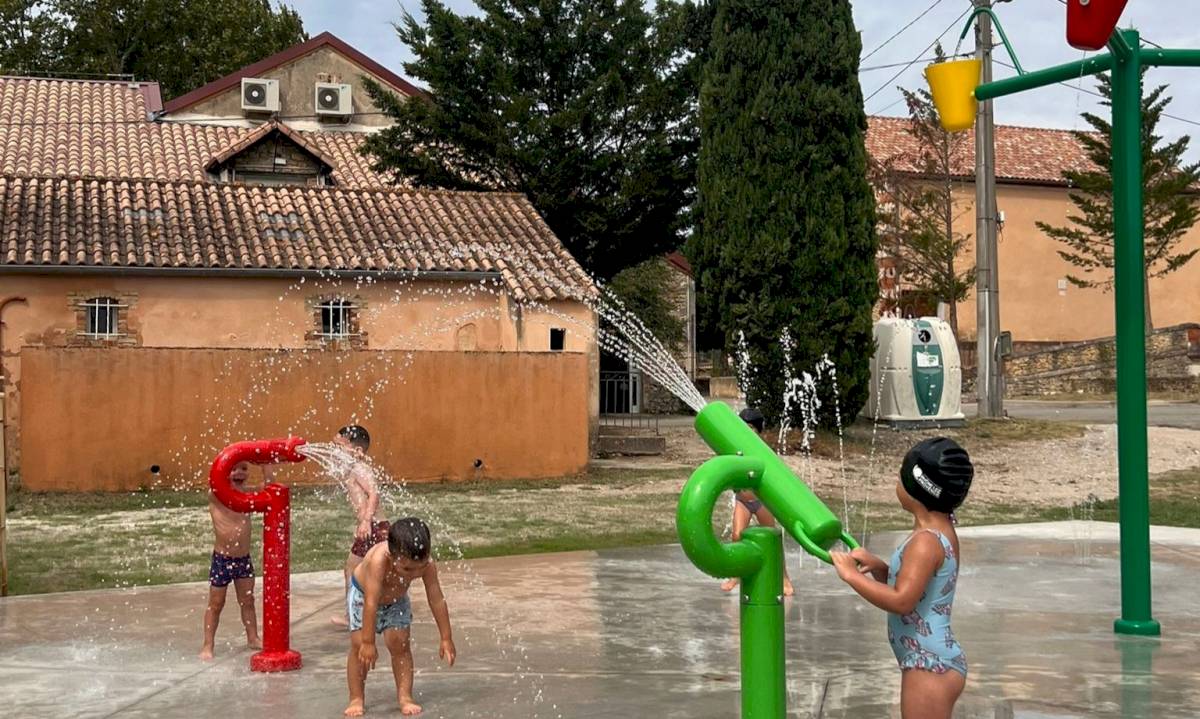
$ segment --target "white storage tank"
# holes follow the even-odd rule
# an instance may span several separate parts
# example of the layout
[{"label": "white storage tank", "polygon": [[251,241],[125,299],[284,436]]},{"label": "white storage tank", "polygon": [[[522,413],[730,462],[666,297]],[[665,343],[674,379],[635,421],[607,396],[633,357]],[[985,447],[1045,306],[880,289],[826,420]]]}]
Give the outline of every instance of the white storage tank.
[{"label": "white storage tank", "polygon": [[961,425],[965,419],[961,409],[962,371],[957,342],[948,323],[932,316],[918,319],[885,318],[876,323],[874,330],[876,350],[871,362],[871,384],[868,403],[863,412],[868,416],[898,426]]}]

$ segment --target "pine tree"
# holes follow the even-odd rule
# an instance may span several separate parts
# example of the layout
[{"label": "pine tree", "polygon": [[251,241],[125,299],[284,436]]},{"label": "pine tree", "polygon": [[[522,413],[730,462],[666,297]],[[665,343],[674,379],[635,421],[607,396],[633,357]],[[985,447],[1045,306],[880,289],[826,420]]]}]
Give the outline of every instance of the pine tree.
[{"label": "pine tree", "polygon": [[910,91],[901,88],[909,113],[908,132],[916,142],[914,151],[872,163],[871,172],[874,186],[879,188],[889,207],[880,216],[881,246],[897,261],[898,279],[915,293],[934,302],[945,302],[949,308],[949,322],[954,333],[958,332],[957,304],[965,299],[974,283],[975,267],[959,260],[972,236],[954,231],[954,224],[963,213],[955,199],[954,170],[966,151],[967,134],[947,132],[941,125],[928,90]]},{"label": "pine tree", "polygon": [[[1200,179],[1200,164],[1184,164],[1183,159],[1191,139],[1186,135],[1166,144],[1155,130],[1172,98],[1163,96],[1168,87],[1163,85],[1144,95],[1142,102],[1142,130],[1141,147],[1143,170],[1144,224],[1145,329],[1148,334],[1153,328],[1148,281],[1178,270],[1194,258],[1200,250],[1182,251],[1179,245],[1185,234],[1200,218],[1200,211],[1192,194]],[[1066,247],[1057,251],[1063,259],[1081,270],[1081,274],[1066,276],[1072,284],[1083,288],[1097,287],[1108,293],[1113,287],[1114,228],[1112,199],[1113,185],[1110,169],[1112,154],[1112,127],[1109,121],[1089,112],[1082,115],[1094,132],[1075,131],[1075,136],[1096,169],[1088,171],[1064,171],[1063,176],[1074,190],[1068,194],[1078,213],[1067,217],[1072,226],[1055,226],[1042,222],[1036,223],[1040,230]],[[1100,75],[1098,89],[1105,99],[1103,104],[1111,107],[1112,88],[1110,76]]]},{"label": "pine tree", "polygon": [[[707,338],[732,349],[739,331],[744,333],[754,371],[747,398],[775,422],[783,410],[784,362],[790,362],[792,377],[811,372],[826,353],[837,367],[840,415],[852,418],[865,402],[869,380],[869,360],[873,351],[872,308],[878,296],[873,194],[867,180],[866,121],[857,73],[861,44],[848,0],[718,0],[701,92],[698,224],[688,255],[698,273],[698,310]],[[786,359],[779,339],[787,329],[796,348]]]}]

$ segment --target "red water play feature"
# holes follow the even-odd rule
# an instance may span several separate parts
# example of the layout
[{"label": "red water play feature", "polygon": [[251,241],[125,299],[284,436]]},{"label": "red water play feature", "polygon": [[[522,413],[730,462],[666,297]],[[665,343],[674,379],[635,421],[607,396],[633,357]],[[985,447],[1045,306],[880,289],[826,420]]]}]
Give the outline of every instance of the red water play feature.
[{"label": "red water play feature", "polygon": [[263,649],[251,657],[251,670],[259,672],[275,672],[295,670],[301,667],[301,655],[290,648],[290,494],[288,487],[272,482],[252,494],[233,489],[229,477],[231,471],[238,463],[269,464],[284,462],[301,462],[306,458],[296,450],[306,442],[302,438],[290,437],[282,439],[237,442],[227,447],[218,454],[211,467],[209,479],[210,488],[219,501],[232,510],[243,513],[264,512],[263,544]]},{"label": "red water play feature", "polygon": [[1081,50],[1096,51],[1105,47],[1117,24],[1128,0],[1067,0],[1067,41],[1073,47]]}]

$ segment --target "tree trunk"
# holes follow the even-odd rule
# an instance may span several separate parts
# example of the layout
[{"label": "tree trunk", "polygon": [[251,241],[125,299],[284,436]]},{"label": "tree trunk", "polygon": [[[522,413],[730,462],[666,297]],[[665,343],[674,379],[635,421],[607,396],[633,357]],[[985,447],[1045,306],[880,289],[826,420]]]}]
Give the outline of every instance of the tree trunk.
[{"label": "tree trunk", "polygon": [[1148,338],[1151,335],[1154,329],[1152,318],[1150,288],[1148,267],[1144,271],[1144,289],[1145,333]]}]

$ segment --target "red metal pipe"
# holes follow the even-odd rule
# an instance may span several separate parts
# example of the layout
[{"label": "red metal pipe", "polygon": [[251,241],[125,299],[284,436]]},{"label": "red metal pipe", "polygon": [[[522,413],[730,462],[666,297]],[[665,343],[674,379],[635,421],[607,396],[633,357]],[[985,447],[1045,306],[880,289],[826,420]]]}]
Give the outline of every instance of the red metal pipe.
[{"label": "red metal pipe", "polygon": [[297,437],[282,439],[238,442],[223,449],[214,460],[209,475],[210,488],[219,501],[232,510],[244,513],[264,512],[263,541],[263,650],[251,656],[251,670],[261,672],[289,671],[301,668],[301,654],[290,649],[290,493],[288,487],[273,482],[266,485],[258,492],[244,493],[233,489],[229,477],[231,471],[238,463],[270,464],[284,462],[301,462],[306,458],[296,450],[306,441]]}]

